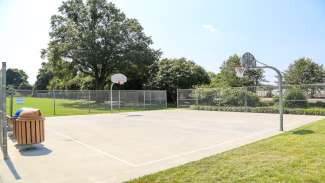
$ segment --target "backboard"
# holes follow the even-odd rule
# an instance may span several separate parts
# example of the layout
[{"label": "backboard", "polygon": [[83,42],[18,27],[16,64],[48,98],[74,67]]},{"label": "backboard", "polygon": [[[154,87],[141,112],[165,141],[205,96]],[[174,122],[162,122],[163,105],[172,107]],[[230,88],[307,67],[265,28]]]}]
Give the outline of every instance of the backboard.
[{"label": "backboard", "polygon": [[252,68],[256,68],[256,60],[254,56],[249,52],[245,52],[247,53],[244,53],[240,60],[241,65],[247,69]]},{"label": "backboard", "polygon": [[111,77],[111,81],[114,83],[121,84],[125,84],[123,83],[127,82],[127,78],[124,74],[118,73],[117,74],[113,74]]}]

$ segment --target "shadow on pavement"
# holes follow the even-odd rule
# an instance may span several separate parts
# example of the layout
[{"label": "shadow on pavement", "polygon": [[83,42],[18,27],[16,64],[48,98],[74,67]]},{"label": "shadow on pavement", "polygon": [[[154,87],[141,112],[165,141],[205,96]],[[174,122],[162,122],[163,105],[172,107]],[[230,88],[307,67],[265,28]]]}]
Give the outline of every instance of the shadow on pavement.
[{"label": "shadow on pavement", "polygon": [[36,144],[38,145],[28,146],[27,147],[16,145],[16,147],[19,151],[22,156],[42,156],[50,154],[53,151],[47,148],[44,145],[40,144]]},{"label": "shadow on pavement", "polygon": [[15,178],[16,180],[20,180],[21,178],[15,167],[10,158],[4,160],[7,166]]}]

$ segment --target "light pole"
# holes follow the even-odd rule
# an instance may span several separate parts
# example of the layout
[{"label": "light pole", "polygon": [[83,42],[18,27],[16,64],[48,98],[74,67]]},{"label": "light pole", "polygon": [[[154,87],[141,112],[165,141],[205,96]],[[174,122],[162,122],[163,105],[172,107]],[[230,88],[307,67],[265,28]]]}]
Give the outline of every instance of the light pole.
[{"label": "light pole", "polygon": [[[281,131],[285,130],[283,128],[283,109],[284,111],[283,104],[283,85],[282,81],[283,77],[281,71],[278,69],[272,66],[270,66],[261,62],[257,61],[253,55],[251,53],[247,52],[240,58],[241,65],[235,67],[236,75],[239,77],[243,77],[244,73],[246,70],[255,69],[270,69],[276,72],[278,76],[278,80],[279,98],[279,109],[280,119],[279,130]],[[256,63],[258,63],[262,65],[263,66],[257,66]]]}]

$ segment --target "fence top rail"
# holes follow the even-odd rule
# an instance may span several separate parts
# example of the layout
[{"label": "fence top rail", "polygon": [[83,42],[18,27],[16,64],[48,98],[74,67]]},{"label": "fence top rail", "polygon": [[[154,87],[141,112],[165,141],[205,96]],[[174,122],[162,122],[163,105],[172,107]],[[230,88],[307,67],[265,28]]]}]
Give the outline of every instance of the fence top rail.
[{"label": "fence top rail", "polygon": [[[198,88],[182,89],[176,89],[179,91],[185,91],[198,90],[207,89],[212,90],[229,89],[233,88],[233,89],[250,88],[254,88],[252,87],[259,88],[276,88],[279,86],[273,85],[256,85],[254,86],[250,86],[234,87],[227,87],[221,88],[223,87],[215,88]],[[306,84],[294,85],[284,84],[283,87],[315,87],[313,86],[325,87],[325,83],[316,83],[314,84]]]},{"label": "fence top rail", "polygon": [[[48,92],[90,92],[88,91],[93,92],[98,92],[111,91],[109,90],[24,90],[16,89],[13,91],[18,92],[45,92],[43,93]],[[126,91],[133,92],[141,92],[145,91],[152,92],[164,92],[167,90],[112,90],[115,91],[124,91],[128,92]]]}]

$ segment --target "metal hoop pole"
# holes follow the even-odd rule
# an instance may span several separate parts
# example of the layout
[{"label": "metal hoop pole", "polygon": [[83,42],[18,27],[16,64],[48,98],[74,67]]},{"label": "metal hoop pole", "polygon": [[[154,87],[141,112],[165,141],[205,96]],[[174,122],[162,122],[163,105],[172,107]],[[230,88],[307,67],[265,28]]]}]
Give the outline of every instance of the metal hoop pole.
[{"label": "metal hoop pole", "polygon": [[[280,122],[280,131],[283,131],[284,130],[283,123],[283,113],[284,109],[283,105],[284,107],[283,100],[283,84],[282,80],[283,78],[282,74],[280,70],[272,66],[270,66],[263,64],[265,66],[257,67],[258,68],[268,68],[273,70],[277,73],[278,77],[278,81],[279,95],[279,106]],[[257,62],[260,63],[262,62]]]},{"label": "metal hoop pole", "polygon": [[110,98],[111,102],[110,100],[110,105],[111,113],[113,110],[113,102],[112,104],[113,100],[113,91],[112,93],[114,83],[112,82],[110,90]]}]

